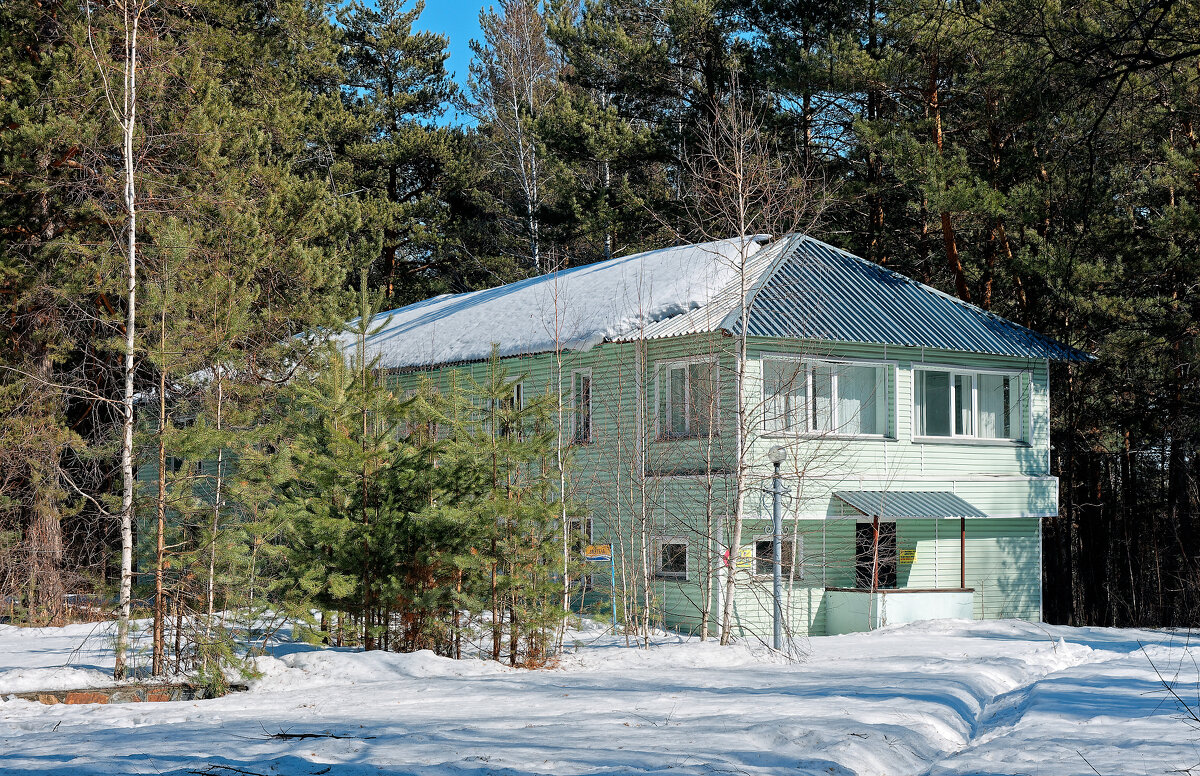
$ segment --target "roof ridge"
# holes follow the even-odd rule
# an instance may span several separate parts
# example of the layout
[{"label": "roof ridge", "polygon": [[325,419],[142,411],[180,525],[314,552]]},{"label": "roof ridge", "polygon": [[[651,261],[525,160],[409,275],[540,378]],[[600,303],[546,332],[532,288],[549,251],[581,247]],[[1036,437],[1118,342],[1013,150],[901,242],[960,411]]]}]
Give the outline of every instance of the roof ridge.
[{"label": "roof ridge", "polygon": [[[1094,356],[1001,315],[951,295],[890,268],[864,258],[803,233],[796,233],[755,292],[755,302],[766,307],[743,318],[731,316],[734,325],[763,336],[785,319],[790,319],[782,326],[796,328],[796,316],[780,308],[806,304],[785,287],[803,277],[830,300],[838,293],[851,294],[850,311],[808,311],[822,321],[818,326],[833,327],[828,331],[809,335],[818,338],[842,339],[833,329],[849,332],[847,341],[873,341],[944,348],[1005,355],[1072,360],[1094,360]],[[863,317],[891,321],[892,333],[868,332]],[[887,292],[871,292],[859,298],[852,287],[858,283],[893,288]],[[943,319],[935,322],[919,319],[925,314]],[[962,326],[945,316],[964,318]],[[773,279],[788,277],[781,287]]]},{"label": "roof ridge", "polygon": [[[765,247],[760,253],[746,259],[746,262],[763,259],[762,252],[768,252],[774,250],[778,254],[769,260],[764,269],[747,290],[747,297],[744,309],[750,312],[759,293],[779,270],[796,246],[797,237],[804,237],[798,233],[791,233],[781,237],[776,242]],[[727,313],[715,330],[731,332],[741,318],[743,307],[738,305]]]},{"label": "roof ridge", "polygon": [[822,241],[805,234],[802,239],[811,241],[841,254],[845,257],[887,273],[900,280],[969,309],[983,314],[1024,328],[1028,328],[1005,317],[948,293],[908,276],[888,267]]}]

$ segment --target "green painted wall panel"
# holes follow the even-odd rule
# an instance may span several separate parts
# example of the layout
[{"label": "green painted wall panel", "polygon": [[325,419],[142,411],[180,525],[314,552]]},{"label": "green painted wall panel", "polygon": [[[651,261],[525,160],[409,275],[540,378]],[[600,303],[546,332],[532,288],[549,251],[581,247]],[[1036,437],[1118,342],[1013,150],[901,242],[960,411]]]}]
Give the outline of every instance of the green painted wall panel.
[{"label": "green painted wall panel", "polygon": [[[821,357],[894,361],[886,389],[892,398],[888,440],[784,438],[764,433],[760,418],[752,419],[745,442],[737,435],[734,366],[737,340],[720,335],[703,335],[637,343],[605,343],[588,351],[506,358],[502,361],[512,376],[524,375],[526,396],[557,394],[560,377],[568,405],[572,370],[591,370],[593,443],[571,448],[571,496],[592,514],[593,541],[615,543],[619,582],[641,568],[641,538],[688,537],[690,545],[688,581],[657,581],[654,586],[656,620],[684,631],[697,628],[704,603],[698,582],[706,514],[717,520],[733,512],[732,473],[739,441],[749,446],[752,469],[747,485],[745,542],[769,531],[770,498],[764,491],[771,471],[765,455],[772,445],[787,443],[790,454],[783,471],[790,492],[786,509],[789,527],[798,527],[804,543],[805,576],[790,587],[792,628],[796,634],[825,632],[824,588],[854,585],[854,528],[857,518],[831,496],[837,489],[951,490],[995,517],[969,522],[968,585],[977,586],[976,616],[1040,617],[1039,516],[1057,512],[1057,481],[1048,475],[1048,376],[1045,362],[941,352],[763,339],[750,340],[746,372],[746,405],[754,416],[761,404],[761,356],[781,352]],[[922,363],[1020,371],[1027,376],[1030,423],[1028,445],[913,442],[912,436],[912,368]],[[663,364],[709,358],[720,366],[720,411],[715,435],[699,439],[662,440],[655,433]],[[898,530],[901,549],[915,549],[915,560],[901,568],[901,585],[945,588],[958,585],[958,521],[906,520]],[[769,580],[746,580],[734,604],[741,627],[759,634],[770,632]],[[486,379],[486,362],[393,375],[397,390],[412,390],[424,373],[445,390],[451,369],[480,381]],[[644,387],[645,405],[639,408],[638,387]]]}]

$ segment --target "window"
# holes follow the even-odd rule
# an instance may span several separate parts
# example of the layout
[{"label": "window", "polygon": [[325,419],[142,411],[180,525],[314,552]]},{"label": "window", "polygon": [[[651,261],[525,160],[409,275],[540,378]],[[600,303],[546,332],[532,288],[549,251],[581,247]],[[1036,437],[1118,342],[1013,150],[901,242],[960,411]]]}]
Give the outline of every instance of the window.
[{"label": "window", "polygon": [[887,434],[890,415],[890,402],[888,398],[888,379],[890,367],[883,365],[780,359],[763,360],[766,430],[814,433],[829,433],[852,436],[883,436]]},{"label": "window", "polygon": [[659,400],[659,438],[671,438],[701,437],[716,432],[719,398],[716,363],[710,361],[698,361],[687,363],[670,364],[660,369]]},{"label": "window", "polygon": [[808,402],[806,372],[809,367],[800,361],[777,359],[763,361],[767,424],[769,430],[788,431],[805,431],[809,428],[806,419]]},{"label": "window", "polygon": [[1021,417],[1020,413],[1014,413],[1017,403],[1016,383],[1020,382],[1008,375],[980,374],[977,378],[978,428],[977,433],[981,438],[998,439],[1012,439],[1021,437],[1013,431],[1020,423]]},{"label": "window", "polygon": [[659,541],[657,555],[658,567],[656,576],[661,579],[686,580],[687,576],[688,561],[687,544],[686,540],[672,538]]},{"label": "window", "polygon": [[[758,537],[754,544],[754,572],[755,576],[773,577],[773,537]],[[791,538],[781,538],[781,574],[784,579],[792,578],[793,570],[795,571],[795,579],[803,578],[802,566],[796,565],[799,554],[796,549],[802,549],[802,539],[799,545]]]},{"label": "window", "polygon": [[513,385],[510,396],[502,398],[499,403],[499,408],[504,412],[511,412],[524,408],[523,385],[522,381]]},{"label": "window", "polygon": [[592,395],[591,374],[590,370],[572,372],[572,442],[579,444],[590,444],[593,440],[592,417]]},{"label": "window", "polygon": [[417,445],[438,440],[439,433],[438,423],[433,418],[437,399],[441,392],[435,387],[426,385],[418,389],[409,390],[404,393],[404,401],[408,406],[403,426],[396,429],[397,437],[402,433],[412,443]]},{"label": "window", "polygon": [[858,589],[891,589],[897,587],[897,561],[898,557],[896,523],[879,521],[878,526],[878,574],[876,583],[875,523],[861,522],[856,524],[856,543],[855,584]]},{"label": "window", "polygon": [[914,371],[915,435],[919,437],[962,437],[983,439],[1020,441],[1025,438],[1025,404],[1020,373],[968,372],[919,368]]},{"label": "window", "polygon": [[509,436],[518,434],[521,429],[521,421],[520,414],[524,407],[523,382],[513,384],[511,395],[500,400],[499,409],[500,424],[499,429],[501,436]]}]

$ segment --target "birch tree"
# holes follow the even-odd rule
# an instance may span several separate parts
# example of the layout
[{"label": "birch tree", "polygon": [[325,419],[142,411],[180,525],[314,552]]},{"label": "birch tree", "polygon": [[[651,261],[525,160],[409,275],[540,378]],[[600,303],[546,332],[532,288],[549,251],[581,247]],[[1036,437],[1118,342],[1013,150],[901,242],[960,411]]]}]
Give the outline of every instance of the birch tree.
[{"label": "birch tree", "polygon": [[96,50],[92,33],[92,6],[90,0],[86,4],[88,16],[88,40],[95,64],[102,78],[107,107],[121,130],[121,169],[125,222],[122,229],[125,261],[125,301],[122,412],[120,452],[122,484],[120,514],[121,549],[117,636],[116,640],[114,676],[119,680],[126,676],[129,623],[133,568],[133,534],[135,469],[133,444],[135,389],[138,258],[137,217],[138,213],[137,166],[135,143],[138,127],[139,34],[153,4],[145,0],[117,0],[114,7],[120,16],[123,35],[121,53],[114,74],[111,63]]},{"label": "birch tree", "polygon": [[557,70],[547,45],[546,22],[535,0],[500,0],[498,10],[486,9],[479,14],[484,41],[471,41],[474,56],[469,84],[471,111],[490,134],[497,162],[511,180],[526,246],[525,258],[531,271],[541,273],[547,270],[543,247],[541,212],[547,193],[547,162],[536,124],[557,88]]},{"label": "birch tree", "polygon": [[[781,155],[771,143],[771,135],[759,111],[739,89],[736,73],[732,78],[730,93],[712,106],[713,121],[704,132],[698,153],[688,172],[691,196],[688,206],[689,224],[704,241],[733,238],[737,248],[733,258],[737,281],[737,311],[741,326],[732,344],[734,412],[732,462],[732,524],[728,544],[731,559],[741,545],[748,494],[754,485],[749,454],[756,436],[752,427],[753,409],[746,396],[747,324],[753,313],[753,280],[748,264],[756,234],[781,235],[810,229],[824,207],[825,191],[808,177],[808,171]],[[732,636],[737,564],[725,578],[720,627],[721,644],[729,643]]]}]

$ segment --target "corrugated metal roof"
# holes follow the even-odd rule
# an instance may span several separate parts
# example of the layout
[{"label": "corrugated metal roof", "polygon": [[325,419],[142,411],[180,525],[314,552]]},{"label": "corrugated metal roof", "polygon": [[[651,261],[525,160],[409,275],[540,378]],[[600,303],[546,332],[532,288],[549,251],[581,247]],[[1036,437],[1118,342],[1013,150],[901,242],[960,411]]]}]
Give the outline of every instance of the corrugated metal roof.
[{"label": "corrugated metal roof", "polygon": [[[1088,361],[1092,356],[888,269],[804,235],[791,235],[775,242],[747,262],[746,273],[750,299],[748,335],[915,347],[1059,361]],[[620,340],[651,339],[722,330],[736,335],[742,332],[740,316],[741,281],[736,280],[715,295],[709,305],[649,325],[641,332],[628,334]]]},{"label": "corrugated metal roof", "polygon": [[923,518],[981,518],[987,515],[957,495],[947,492],[923,491],[841,491],[833,495],[865,516],[883,519]]},{"label": "corrugated metal roof", "polygon": [[[736,321],[740,314],[741,280],[736,278],[718,291],[706,305],[672,317],[649,324],[642,329],[611,340],[621,342],[655,339],[726,330]],[[778,240],[747,259],[745,272],[747,287],[751,299],[763,281],[771,277],[771,271],[795,238],[790,237]]]},{"label": "corrugated metal roof", "polygon": [[[1090,361],[1092,356],[876,264],[806,236],[800,236],[777,264],[754,298],[746,331],[753,336],[781,336],[811,339],[920,347],[1060,361]],[[741,321],[734,321],[728,330],[741,333]]]}]

